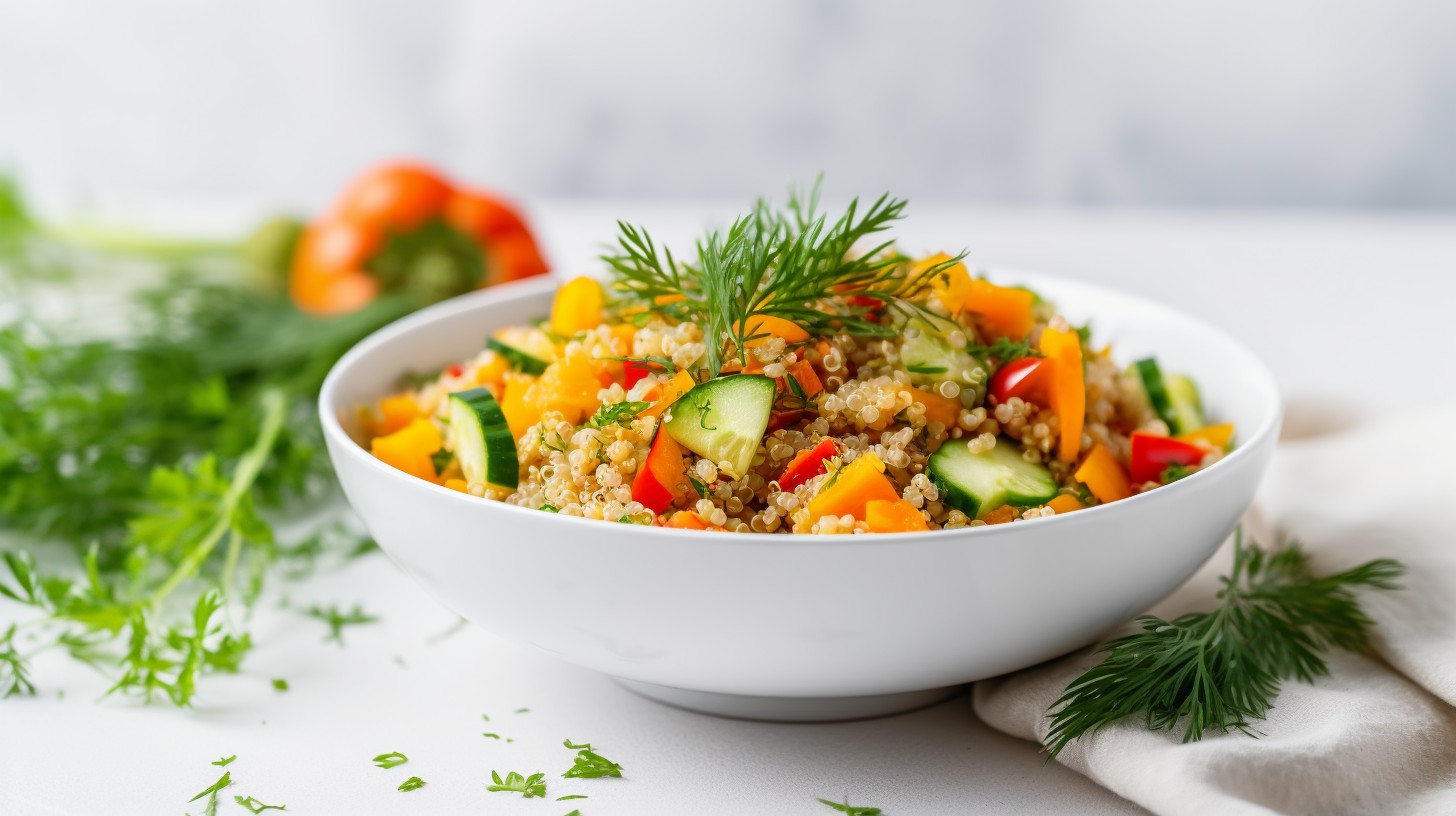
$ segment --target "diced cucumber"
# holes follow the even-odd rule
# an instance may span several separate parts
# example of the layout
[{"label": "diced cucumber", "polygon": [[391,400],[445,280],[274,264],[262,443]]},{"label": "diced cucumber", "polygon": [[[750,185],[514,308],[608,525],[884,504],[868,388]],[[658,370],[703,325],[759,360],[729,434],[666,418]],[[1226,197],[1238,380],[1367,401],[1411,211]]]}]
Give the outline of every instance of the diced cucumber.
[{"label": "diced cucumber", "polygon": [[1152,409],[1174,435],[1193,431],[1204,426],[1201,402],[1196,386],[1191,379],[1181,375],[1165,376],[1154,358],[1148,358],[1134,363],[1129,371],[1142,388]]},{"label": "diced cucumber", "polygon": [[1026,507],[1043,504],[1055,498],[1060,488],[1046,467],[1025,460],[1019,445],[1003,436],[991,450],[973,454],[964,440],[948,440],[929,459],[929,472],[944,502],[973,518],[978,518],[1003,505]]},{"label": "diced cucumber", "polygon": [[545,372],[549,364],[544,360],[494,338],[487,339],[486,347],[500,354],[510,366],[514,370],[537,376]]},{"label": "diced cucumber", "polygon": [[1190,378],[1182,375],[1174,375],[1165,378],[1165,386],[1170,402],[1172,412],[1176,420],[1176,425],[1170,424],[1170,430],[1176,433],[1188,433],[1206,426],[1200,395],[1196,385]]},{"label": "diced cucumber", "polygon": [[764,437],[776,392],[776,381],[760,375],[730,375],[701,383],[687,392],[669,408],[670,417],[664,426],[672,438],[690,450],[716,463],[726,464],[729,477],[736,478],[746,474]]},{"label": "diced cucumber", "polygon": [[518,487],[519,465],[514,437],[498,404],[490,392],[481,387],[449,394],[449,432],[452,448],[467,481],[484,483],[512,489]]},{"label": "diced cucumber", "polygon": [[[961,348],[954,347],[946,339],[945,335],[927,320],[913,316],[903,325],[904,337],[900,351],[901,361],[914,380],[919,380],[921,384],[953,380],[967,389],[970,404],[975,404],[984,398],[985,383],[988,377],[986,362]],[[979,379],[972,374],[979,369],[982,373]]]}]

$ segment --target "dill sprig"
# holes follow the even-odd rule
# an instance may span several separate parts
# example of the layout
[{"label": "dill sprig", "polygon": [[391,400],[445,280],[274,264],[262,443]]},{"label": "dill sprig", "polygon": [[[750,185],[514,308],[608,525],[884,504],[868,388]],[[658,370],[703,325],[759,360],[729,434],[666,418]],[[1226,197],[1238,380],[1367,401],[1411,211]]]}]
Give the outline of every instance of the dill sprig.
[{"label": "dill sprig", "polygon": [[786,207],[777,210],[760,198],[751,212],[736,219],[726,231],[711,231],[697,243],[697,263],[679,263],[667,248],[659,249],[645,229],[619,221],[618,252],[602,256],[614,274],[614,289],[629,299],[645,302],[651,310],[673,319],[698,321],[708,339],[708,365],[713,376],[722,370],[726,343],[746,363],[747,342],[761,335],[750,334],[752,316],[766,315],[794,322],[816,337],[842,332],[854,335],[889,336],[895,331],[870,317],[866,308],[848,304],[844,296],[857,295],[882,301],[903,311],[922,309],[910,300],[925,290],[932,280],[963,258],[964,254],[913,272],[906,258],[893,251],[893,240],[861,246],[903,217],[906,201],[883,195],[863,209],[857,198],[833,221],[820,208],[818,183],[805,198],[791,190]]},{"label": "dill sprig", "polygon": [[1101,646],[1107,658],[1074,680],[1055,703],[1047,743],[1050,760],[1074,740],[1129,716],[1140,715],[1149,729],[1170,731],[1182,725],[1184,742],[1196,741],[1206,734],[1236,730],[1253,736],[1251,721],[1264,718],[1285,679],[1310,682],[1329,673],[1322,653],[1334,647],[1355,652],[1366,646],[1372,621],[1358,604],[1357,589],[1394,589],[1404,567],[1390,559],[1376,559],[1332,576],[1316,576],[1310,573],[1307,555],[1294,543],[1267,552],[1255,543],[1245,544],[1240,530],[1235,535],[1233,565],[1216,597],[1221,602],[1214,611],[1185,614],[1169,622],[1150,615],[1138,619],[1140,630]]}]

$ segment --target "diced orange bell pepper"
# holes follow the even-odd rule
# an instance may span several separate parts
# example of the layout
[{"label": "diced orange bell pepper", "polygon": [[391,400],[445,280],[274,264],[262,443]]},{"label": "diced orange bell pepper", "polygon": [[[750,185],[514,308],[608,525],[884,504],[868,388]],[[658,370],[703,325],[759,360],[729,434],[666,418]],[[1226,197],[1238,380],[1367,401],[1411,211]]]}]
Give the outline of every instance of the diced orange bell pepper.
[{"label": "diced orange bell pepper", "polygon": [[659,429],[653,441],[643,466],[638,472],[632,484],[632,498],[656,513],[662,512],[677,498],[686,493],[690,486],[687,479],[682,448],[671,435]]},{"label": "diced orange bell pepper", "polygon": [[[756,348],[764,344],[772,337],[778,337],[790,344],[802,342],[810,339],[807,331],[791,321],[771,315],[760,314],[747,317],[745,335],[752,337],[744,343],[747,348]],[[737,329],[737,323],[733,328]],[[764,335],[757,337],[752,335]]]},{"label": "diced orange bell pepper", "polygon": [[1091,451],[1075,473],[1075,478],[1086,486],[1099,501],[1107,503],[1127,498],[1132,494],[1129,478],[1127,472],[1108,448],[1098,443]]},{"label": "diced orange bell pepper", "polygon": [[970,282],[969,292],[965,300],[965,309],[980,315],[986,326],[995,332],[1015,340],[1023,339],[1032,330],[1034,296],[1026,290],[994,285],[982,279],[975,279]]},{"label": "diced orange bell pepper", "polygon": [[494,354],[490,359],[476,370],[474,377],[477,384],[499,387],[502,383],[504,377],[509,368],[507,360],[501,354]]},{"label": "diced orange bell pepper", "polygon": [[1060,431],[1058,454],[1062,461],[1071,462],[1076,460],[1079,453],[1086,409],[1086,394],[1080,338],[1076,332],[1048,327],[1042,332],[1040,348],[1052,365],[1050,385],[1050,407],[1059,419]]},{"label": "diced orange bell pepper", "polygon": [[958,399],[948,398],[932,391],[916,388],[909,388],[909,392],[913,400],[925,407],[925,415],[927,422],[937,421],[944,425],[947,430],[956,426],[962,406]]},{"label": "diced orange bell pepper", "polygon": [[505,376],[500,402],[502,411],[513,436],[519,439],[529,427],[539,421],[543,409],[534,402],[532,391],[535,378],[528,375],[508,372]]},{"label": "diced orange bell pepper", "polygon": [[371,436],[387,436],[407,426],[414,420],[420,417],[422,412],[414,397],[408,393],[389,396],[381,400],[378,407],[378,418],[371,422]]},{"label": "diced orange bell pepper", "polygon": [[883,533],[910,532],[925,531],[928,527],[920,510],[916,508],[908,501],[902,498],[894,501],[880,499],[872,500],[866,503],[865,520],[872,532]]},{"label": "diced orange bell pepper", "polygon": [[568,336],[594,328],[601,323],[604,297],[601,285],[594,279],[582,276],[569,281],[558,290],[553,301],[551,313],[551,327],[557,335]]},{"label": "diced orange bell pepper", "polygon": [[1232,423],[1207,426],[1196,430],[1173,437],[1180,441],[1204,445],[1214,450],[1226,450],[1234,435],[1235,427]]},{"label": "diced orange bell pepper", "polygon": [[808,504],[811,522],[827,515],[842,516],[847,514],[859,519],[864,519],[866,503],[876,499],[891,501],[897,500],[901,497],[883,472],[886,465],[872,453],[864,453],[843,468],[827,487],[822,489]]},{"label": "diced orange bell pepper", "polygon": [[[966,303],[971,291],[972,280],[964,263],[955,263],[935,275],[930,282],[931,291],[936,298],[949,313],[957,315],[966,308]],[[912,269],[911,278],[918,276],[933,267],[951,260],[951,256],[944,253],[938,253],[916,262]]]},{"label": "diced orange bell pepper", "polygon": [[371,442],[371,453],[382,461],[402,471],[429,481],[437,481],[438,477],[431,455],[439,451],[442,446],[441,434],[432,421],[425,418],[418,418],[405,427],[389,435],[375,438]]},{"label": "diced orange bell pepper", "polygon": [[1084,505],[1074,496],[1069,494],[1061,494],[1046,504],[1058,515],[1084,509]]},{"label": "diced orange bell pepper", "polygon": [[703,530],[708,529],[708,525],[694,512],[686,511],[676,511],[668,520],[664,526],[672,528],[684,529]]},{"label": "diced orange bell pepper", "polygon": [[642,416],[657,417],[678,399],[694,387],[696,383],[692,376],[685,370],[679,370],[671,379],[664,383],[660,384],[658,393],[652,406],[642,412]]},{"label": "diced orange bell pepper", "polygon": [[[823,386],[813,367],[808,361],[800,360],[788,367],[786,377],[791,377],[797,382],[805,397],[812,398],[823,391]],[[786,378],[780,378],[780,390],[790,393],[794,393]]]},{"label": "diced orange bell pepper", "polygon": [[576,424],[595,411],[600,404],[596,394],[604,386],[590,356],[582,353],[560,359],[550,365],[533,386],[532,390],[535,401],[541,406],[541,411],[557,410],[564,414],[567,421]]},{"label": "diced orange bell pepper", "polygon": [[468,484],[464,479],[452,478],[444,481],[444,486],[450,489],[463,493],[468,492]]}]

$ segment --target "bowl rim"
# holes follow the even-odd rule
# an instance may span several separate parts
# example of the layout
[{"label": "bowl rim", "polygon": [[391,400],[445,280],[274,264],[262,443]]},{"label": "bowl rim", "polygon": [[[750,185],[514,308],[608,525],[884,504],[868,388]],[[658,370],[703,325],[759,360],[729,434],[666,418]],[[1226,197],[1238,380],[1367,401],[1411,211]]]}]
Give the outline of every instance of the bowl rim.
[{"label": "bowl rim", "polygon": [[[1284,410],[1283,399],[1274,376],[1262,359],[1240,340],[1211,323],[1144,296],[1064,276],[1028,271],[1013,267],[985,266],[978,270],[997,277],[1010,277],[1103,291],[1141,309],[1173,315],[1192,328],[1215,335],[1223,343],[1252,362],[1252,376],[1270,404],[1265,420],[1238,447],[1214,464],[1168,485],[1115,502],[1084,508],[1074,513],[1023,520],[1019,523],[944,530],[828,536],[806,533],[750,533],[725,536],[733,546],[824,544],[866,546],[915,543],[966,541],[968,534],[987,539],[1027,529],[1025,525],[1068,524],[1100,514],[1134,512],[1154,501],[1167,500],[1205,485],[1213,472],[1223,472],[1225,464],[1249,459],[1280,431]],[[357,359],[423,326],[502,301],[528,298],[556,289],[564,280],[554,275],[477,290],[418,310],[379,328],[355,344],[331,366],[320,389],[317,406],[323,433],[336,445],[330,446],[331,464],[337,450],[371,468],[461,502],[489,510],[536,515],[541,511],[489,499],[481,506],[479,498],[409,475],[377,459],[345,431],[333,406],[335,392]],[[715,544],[726,541],[724,532],[631,524],[621,533],[680,538]],[[556,521],[570,525],[587,525],[601,533],[602,520],[557,515]]]}]

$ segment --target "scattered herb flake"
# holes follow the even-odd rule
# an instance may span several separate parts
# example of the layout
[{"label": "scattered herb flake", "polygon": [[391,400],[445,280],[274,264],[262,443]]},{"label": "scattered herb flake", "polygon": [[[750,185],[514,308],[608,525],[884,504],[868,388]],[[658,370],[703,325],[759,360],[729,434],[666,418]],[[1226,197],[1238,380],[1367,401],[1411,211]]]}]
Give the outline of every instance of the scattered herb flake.
[{"label": "scattered herb flake", "polygon": [[233,755],[227,757],[221,758],[210,763],[215,766],[224,767],[236,760],[237,755]]},{"label": "scattered herb flake", "polygon": [[285,679],[281,678],[274,678],[271,682],[272,687],[279,692],[285,692],[290,690],[289,682]]},{"label": "scattered herb flake", "polygon": [[579,794],[572,794],[570,795],[564,795],[556,798],[556,801],[562,801],[584,799],[590,798],[588,796]]},{"label": "scattered herb flake", "polygon": [[521,793],[524,798],[542,797],[546,795],[545,773],[535,773],[526,778],[514,771],[509,771],[503,780],[498,771],[492,771],[493,784],[486,787],[489,792],[508,792]]},{"label": "scattered herb flake", "polygon": [[230,772],[225,772],[217,781],[188,800],[190,803],[207,796],[213,795],[233,784],[230,777]]},{"label": "scattered herb flake", "polygon": [[850,816],[881,816],[882,810],[876,807],[858,806],[850,805],[847,796],[843,803],[830,801],[819,797],[817,801],[835,810]]},{"label": "scattered herb flake", "polygon": [[561,776],[565,778],[598,778],[611,777],[620,778],[622,769],[620,765],[611,761],[592,750],[590,743],[574,744],[568,739],[563,744],[569,749],[579,751],[574,758],[572,767]]},{"label": "scattered herb flake", "polygon": [[287,805],[269,805],[262,802],[251,796],[246,797],[238,796],[234,796],[235,802],[248,810],[253,814],[259,814],[268,810],[274,810],[283,811],[287,810]]},{"label": "scattered herb flake", "polygon": [[344,646],[343,633],[344,627],[371,624],[377,622],[379,618],[364,612],[361,605],[355,604],[352,610],[348,612],[341,611],[336,603],[326,608],[316,605],[310,607],[304,614],[324,622],[329,627],[330,633],[325,637],[325,642],[332,641]]},{"label": "scattered herb flake", "polygon": [[651,402],[625,401],[612,404],[603,404],[590,419],[588,423],[592,428],[602,429],[614,424],[626,426],[631,424],[641,413],[651,407]]},{"label": "scattered herb flake", "polygon": [[420,778],[416,776],[412,776],[398,786],[397,790],[403,792],[407,792],[419,789],[425,785],[425,782]]},{"label": "scattered herb flake", "polygon": [[1175,462],[1168,465],[1160,475],[1160,482],[1165,485],[1179,480],[1191,475],[1190,469],[1186,466]]},{"label": "scattered herb flake", "polygon": [[409,760],[403,753],[395,752],[391,752],[375,756],[372,761],[379,767],[383,769],[389,769],[405,763]]}]

